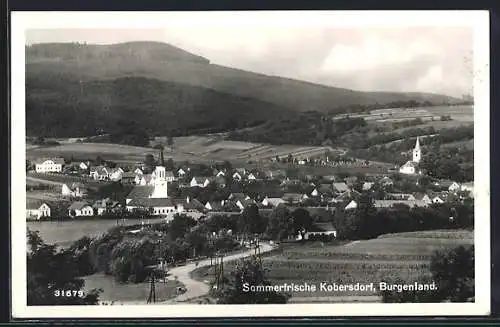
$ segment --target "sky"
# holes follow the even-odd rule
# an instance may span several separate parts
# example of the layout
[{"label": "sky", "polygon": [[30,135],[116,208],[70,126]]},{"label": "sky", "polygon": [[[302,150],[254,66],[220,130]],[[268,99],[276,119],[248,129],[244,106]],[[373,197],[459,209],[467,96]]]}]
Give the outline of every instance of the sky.
[{"label": "sky", "polygon": [[361,28],[357,27],[343,28],[334,27],[322,28],[317,27],[283,28],[275,27],[261,28],[244,26],[233,28],[211,27],[204,28],[134,29],[34,29],[26,31],[26,44],[53,42],[83,42],[99,44],[106,44],[130,41],[158,41],[168,43],[209,59],[212,63],[270,75],[275,75],[344,88],[367,91],[428,92],[460,97],[465,94],[472,94],[472,60],[473,32],[470,27],[421,27]]}]

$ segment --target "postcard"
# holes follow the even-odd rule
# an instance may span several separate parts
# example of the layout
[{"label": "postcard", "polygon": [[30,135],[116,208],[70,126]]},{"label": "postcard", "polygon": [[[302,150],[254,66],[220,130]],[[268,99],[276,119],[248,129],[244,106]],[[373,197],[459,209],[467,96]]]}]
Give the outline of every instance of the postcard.
[{"label": "postcard", "polygon": [[489,14],[485,11],[202,11],[198,12],[12,12],[11,39],[11,176],[12,314],[14,318],[116,318],[422,316],[487,315],[490,310],[489,89]]}]

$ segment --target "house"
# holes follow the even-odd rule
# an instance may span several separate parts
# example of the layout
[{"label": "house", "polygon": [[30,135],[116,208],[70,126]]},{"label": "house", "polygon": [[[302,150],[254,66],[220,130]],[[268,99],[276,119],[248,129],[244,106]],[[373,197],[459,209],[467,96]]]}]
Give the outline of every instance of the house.
[{"label": "house", "polygon": [[304,165],[308,162],[306,160],[302,159],[300,159],[297,163],[300,165]]},{"label": "house", "polygon": [[243,200],[247,200],[251,198],[243,193],[231,193],[228,197],[227,199],[230,200],[234,201]]},{"label": "house", "polygon": [[122,184],[137,184],[136,181],[136,179],[137,175],[133,172],[124,172],[121,177],[121,180]]},{"label": "house", "polygon": [[335,182],[337,178],[335,177],[337,176],[331,175],[325,175],[324,177],[323,175],[323,180],[330,182]]},{"label": "house", "polygon": [[225,177],[221,176],[218,176],[214,178],[214,182],[217,186],[221,188],[225,188],[227,184]]},{"label": "house", "polygon": [[343,193],[348,191],[349,189],[349,188],[346,183],[342,182],[334,182],[333,185],[334,190],[339,193]]},{"label": "house", "polygon": [[448,186],[448,191],[452,192],[456,192],[460,190],[461,186],[456,182],[452,182],[451,185]]},{"label": "house", "polygon": [[34,165],[35,163],[35,171],[38,173],[47,173],[62,172],[62,169],[65,163],[64,159],[62,158],[54,158],[52,159],[39,159],[35,160]]},{"label": "house", "polygon": [[146,174],[142,175],[137,175],[140,176],[140,180],[139,185],[144,186],[149,185],[153,185],[154,183],[154,178],[152,174]]},{"label": "house", "polygon": [[188,196],[187,195],[184,205],[184,207],[187,212],[197,211],[201,211],[200,212],[204,211],[205,207],[201,202],[196,199],[192,199]]},{"label": "house", "polygon": [[359,179],[355,176],[349,176],[351,177],[346,177],[344,180],[347,185],[349,186],[353,186],[358,180]]},{"label": "house", "polygon": [[101,165],[101,166],[92,167],[89,176],[95,180],[107,180],[109,177],[109,172],[107,168]]},{"label": "house", "polygon": [[269,179],[280,179],[284,177],[285,175],[285,173],[281,170],[270,170],[268,171],[267,171],[263,174]]},{"label": "house", "polygon": [[304,196],[303,194],[295,193],[285,193],[282,198],[283,201],[287,203],[299,203],[303,201],[304,200]]},{"label": "house", "polygon": [[399,172],[402,174],[412,175],[417,173],[418,171],[418,167],[417,163],[413,162],[414,161],[409,161],[400,167]]},{"label": "house", "polygon": [[386,195],[386,199],[389,200],[400,200],[411,201],[416,200],[415,196],[411,194],[401,193],[387,193]]},{"label": "house", "polygon": [[464,191],[473,192],[474,190],[474,182],[469,182],[467,183],[463,183],[460,188],[462,190],[460,191]]},{"label": "house", "polygon": [[392,186],[394,184],[393,180],[389,177],[388,176],[384,176],[383,178],[379,180],[379,184],[382,186],[386,187],[388,186]]},{"label": "house", "polygon": [[358,203],[354,200],[351,200],[344,208],[345,211],[349,210],[356,209],[358,207]]},{"label": "house", "polygon": [[252,173],[250,173],[247,177],[248,180],[253,181],[257,179],[256,174]]},{"label": "house", "polygon": [[233,179],[237,181],[241,181],[243,177],[239,172],[234,172],[232,176]]},{"label": "house", "polygon": [[180,167],[177,171],[177,176],[180,177],[184,177],[186,175],[186,171],[181,168]]},{"label": "house", "polygon": [[144,171],[140,168],[136,168],[133,172],[134,174],[139,175],[143,175],[144,173]]},{"label": "house", "polygon": [[410,208],[417,207],[426,207],[430,204],[426,201],[422,200],[374,200],[374,207],[377,208],[388,208],[399,205],[406,205],[410,207]]},{"label": "house", "polygon": [[435,196],[431,199],[432,203],[437,204],[442,204],[446,202],[445,199],[447,198],[442,195],[437,195]]},{"label": "house", "polygon": [[313,197],[316,197],[320,195],[319,191],[315,188],[311,193],[312,198]]},{"label": "house", "polygon": [[90,163],[88,162],[82,162],[78,165],[79,169],[83,170],[87,170],[90,166]]},{"label": "house", "polygon": [[124,173],[124,170],[121,168],[113,168],[108,170],[108,176],[110,180],[115,181],[120,181],[123,173]]},{"label": "house", "polygon": [[45,203],[33,202],[29,202],[28,200],[26,207],[26,219],[35,220],[39,220],[43,217],[51,217],[51,210],[50,206]]},{"label": "house", "polygon": [[209,211],[216,211],[220,212],[223,211],[224,201],[219,202],[215,201],[211,202],[207,202],[205,205],[205,208]]},{"label": "house", "polygon": [[94,214],[92,206],[90,206],[87,202],[83,202],[79,201],[81,202],[76,202],[72,203],[70,207],[68,208],[69,214],[69,216],[73,217],[86,216],[93,216]]},{"label": "house", "polygon": [[126,197],[126,204],[135,199],[148,198],[150,198],[154,191],[154,186],[150,185],[137,185],[132,188],[132,189]]},{"label": "house", "polygon": [[362,186],[362,190],[365,191],[371,190],[374,184],[373,182],[364,182]]},{"label": "house", "polygon": [[74,183],[69,186],[67,184],[63,184],[61,192],[63,196],[68,197],[74,197],[78,198],[83,196],[86,195],[87,191],[83,184],[79,183]]},{"label": "house", "polygon": [[214,172],[214,176],[219,177],[225,177],[226,174],[224,170],[219,170],[215,169]]},{"label": "house", "polygon": [[102,215],[107,212],[114,211],[120,208],[120,207],[119,203],[108,198],[96,201],[92,206],[94,210],[94,212],[98,215]]},{"label": "house", "polygon": [[152,215],[157,216],[165,216],[169,214],[177,213],[178,211],[176,204],[173,203],[172,199],[168,198],[135,198],[130,201],[126,204],[127,211],[133,211],[137,209],[146,209],[150,211]]},{"label": "house", "polygon": [[254,200],[250,199],[242,199],[244,200],[239,200],[235,202],[236,206],[241,210],[243,210],[247,207],[256,204]]},{"label": "house", "polygon": [[281,204],[283,204],[286,202],[281,198],[269,198],[266,196],[262,202],[261,202],[263,206],[268,207],[276,207]]},{"label": "house", "polygon": [[[318,236],[330,236],[337,237],[337,232],[332,223],[328,222],[315,222],[305,234],[304,237],[305,240],[308,240]],[[299,239],[301,239],[301,235],[300,234]]]},{"label": "house", "polygon": [[210,178],[206,177],[193,177],[190,183],[190,187],[199,187],[203,188],[207,187],[210,183],[211,182]]}]

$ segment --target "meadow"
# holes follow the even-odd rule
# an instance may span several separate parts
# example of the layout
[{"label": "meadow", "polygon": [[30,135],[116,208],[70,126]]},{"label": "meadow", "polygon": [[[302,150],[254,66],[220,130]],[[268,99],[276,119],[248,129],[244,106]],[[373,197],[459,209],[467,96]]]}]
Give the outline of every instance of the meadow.
[{"label": "meadow", "polygon": [[[473,232],[462,230],[448,230],[446,231],[428,231],[383,235],[375,239],[351,242],[344,245],[329,245],[322,243],[309,243],[287,246],[278,254],[262,259],[264,268],[268,270],[268,276],[273,284],[294,283],[306,283],[318,285],[322,282],[327,282],[340,284],[373,283],[377,284],[383,280],[393,280],[399,278],[410,282],[430,277],[429,264],[432,256],[436,250],[442,250],[452,248],[459,245],[473,245]],[[334,292],[324,292],[317,288],[316,292],[310,292],[292,293],[292,302],[312,302],[364,301],[378,301],[377,293],[369,290]],[[193,273],[193,277],[202,280],[212,279],[213,270],[209,268],[200,268],[197,272]],[[227,272],[234,268],[235,262],[228,262],[224,267]]]}]

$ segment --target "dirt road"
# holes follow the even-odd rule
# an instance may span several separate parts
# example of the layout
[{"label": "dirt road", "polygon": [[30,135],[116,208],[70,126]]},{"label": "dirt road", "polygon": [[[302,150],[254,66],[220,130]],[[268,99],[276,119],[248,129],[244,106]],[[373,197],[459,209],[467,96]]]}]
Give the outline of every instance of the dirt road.
[{"label": "dirt road", "polygon": [[[210,259],[206,259],[198,262],[198,267],[195,263],[191,263],[184,266],[176,267],[170,270],[169,273],[174,279],[177,276],[178,281],[184,284],[187,290],[185,293],[163,303],[170,303],[183,302],[195,298],[201,297],[209,292],[209,286],[205,283],[194,280],[190,277],[190,273],[194,270],[198,268],[210,265]],[[251,250],[224,257],[225,262],[248,257],[254,254],[254,250],[252,248]],[[274,247],[266,243],[261,244],[261,253],[268,252],[274,249]]]}]

